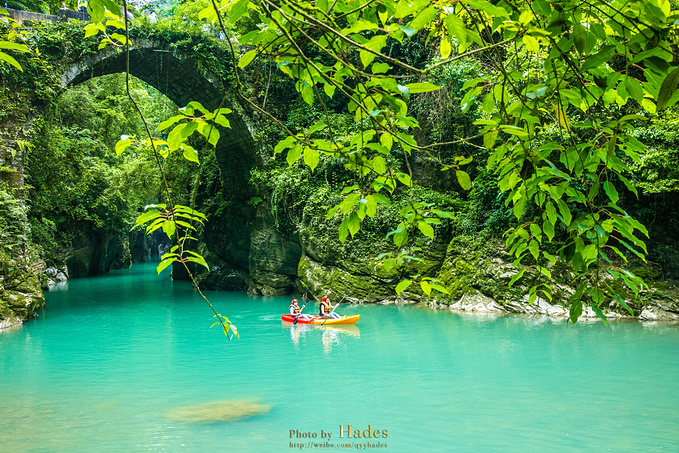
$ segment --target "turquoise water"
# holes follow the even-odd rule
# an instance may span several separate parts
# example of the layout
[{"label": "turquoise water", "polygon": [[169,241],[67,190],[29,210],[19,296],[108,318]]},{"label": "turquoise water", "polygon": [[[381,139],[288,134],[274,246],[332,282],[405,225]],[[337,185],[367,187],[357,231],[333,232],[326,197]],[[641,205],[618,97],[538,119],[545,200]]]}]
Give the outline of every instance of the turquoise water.
[{"label": "turquoise water", "polygon": [[[280,315],[288,306],[289,298],[250,298],[241,293],[207,292],[217,311],[229,316],[239,328],[242,339],[230,341],[212,324],[210,308],[183,282],[171,282],[167,276],[156,277],[153,266],[143,265],[102,277],[71,281],[66,289],[46,293],[48,309],[21,328],[0,333],[0,452],[78,452],[187,451],[286,452],[299,450],[326,451],[312,443],[351,444],[335,451],[367,450],[388,452],[679,451],[679,326],[587,322],[572,326],[542,318],[465,316],[425,308],[386,306],[341,306],[337,311],[362,315],[357,326],[345,328],[282,325]],[[237,422],[187,423],[171,418],[172,411],[189,404],[251,400],[272,408],[267,412]],[[387,433],[388,438],[347,438],[348,424],[355,430]],[[316,438],[297,437],[297,432],[315,434]]]}]

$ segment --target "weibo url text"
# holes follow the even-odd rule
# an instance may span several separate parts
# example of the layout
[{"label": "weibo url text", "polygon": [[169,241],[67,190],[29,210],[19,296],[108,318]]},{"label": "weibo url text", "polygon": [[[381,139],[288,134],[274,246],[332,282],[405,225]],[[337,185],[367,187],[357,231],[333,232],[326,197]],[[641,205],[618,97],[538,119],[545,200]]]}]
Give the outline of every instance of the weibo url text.
[{"label": "weibo url text", "polygon": [[374,443],[372,442],[366,442],[360,443],[356,442],[346,443],[332,443],[325,441],[327,442],[310,442],[300,443],[290,442],[289,447],[291,448],[298,449],[329,448],[349,448],[351,449],[362,450],[374,448],[385,448],[389,446],[385,443],[379,442]]}]

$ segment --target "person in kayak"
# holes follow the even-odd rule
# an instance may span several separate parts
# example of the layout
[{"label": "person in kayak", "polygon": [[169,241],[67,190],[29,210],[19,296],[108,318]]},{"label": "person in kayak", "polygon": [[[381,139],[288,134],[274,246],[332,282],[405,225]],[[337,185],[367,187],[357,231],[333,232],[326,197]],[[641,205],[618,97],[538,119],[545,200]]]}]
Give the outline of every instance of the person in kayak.
[{"label": "person in kayak", "polygon": [[302,314],[300,308],[298,304],[298,299],[292,299],[292,301],[289,308],[291,314],[303,319],[307,319],[311,318],[311,316],[307,314]]},{"label": "person in kayak", "polygon": [[321,317],[334,319],[341,318],[337,313],[333,312],[334,309],[338,304],[334,307],[331,305],[329,297],[327,295],[323,296],[323,297],[319,306],[319,314]]}]

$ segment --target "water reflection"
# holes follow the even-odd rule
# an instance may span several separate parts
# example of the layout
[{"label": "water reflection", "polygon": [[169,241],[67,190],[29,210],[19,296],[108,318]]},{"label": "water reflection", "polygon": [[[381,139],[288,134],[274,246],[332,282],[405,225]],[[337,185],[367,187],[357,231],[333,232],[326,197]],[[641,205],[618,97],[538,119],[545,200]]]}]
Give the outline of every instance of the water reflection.
[{"label": "water reflection", "polygon": [[297,324],[282,323],[283,329],[289,329],[292,342],[295,348],[299,350],[300,340],[304,340],[308,333],[312,338],[320,335],[321,343],[326,354],[332,351],[333,346],[339,346],[343,340],[349,337],[360,338],[360,329],[355,325],[311,325],[307,324],[303,325]]}]

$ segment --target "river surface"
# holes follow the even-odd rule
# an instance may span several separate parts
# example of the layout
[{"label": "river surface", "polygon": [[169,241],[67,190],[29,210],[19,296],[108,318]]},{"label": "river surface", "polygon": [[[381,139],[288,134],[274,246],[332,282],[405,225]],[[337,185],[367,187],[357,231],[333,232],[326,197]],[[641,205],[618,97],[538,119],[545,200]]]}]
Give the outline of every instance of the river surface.
[{"label": "river surface", "polygon": [[[285,325],[279,319],[289,304],[289,297],[253,298],[237,292],[206,292],[218,311],[237,324],[242,338],[228,341],[218,327],[210,329],[212,312],[185,282],[172,282],[166,274],[157,277],[153,265],[140,265],[104,276],[71,281],[66,287],[46,293],[47,307],[38,318],[17,329],[0,332],[0,452],[220,452],[268,452],[313,451],[350,451],[395,452],[679,451],[679,327],[632,322],[586,322],[571,326],[545,318],[466,316],[419,307],[341,305],[337,312],[361,314],[358,325],[344,328]],[[230,419],[234,412],[251,416],[237,420]],[[306,312],[316,311],[317,304],[308,304]]]}]

